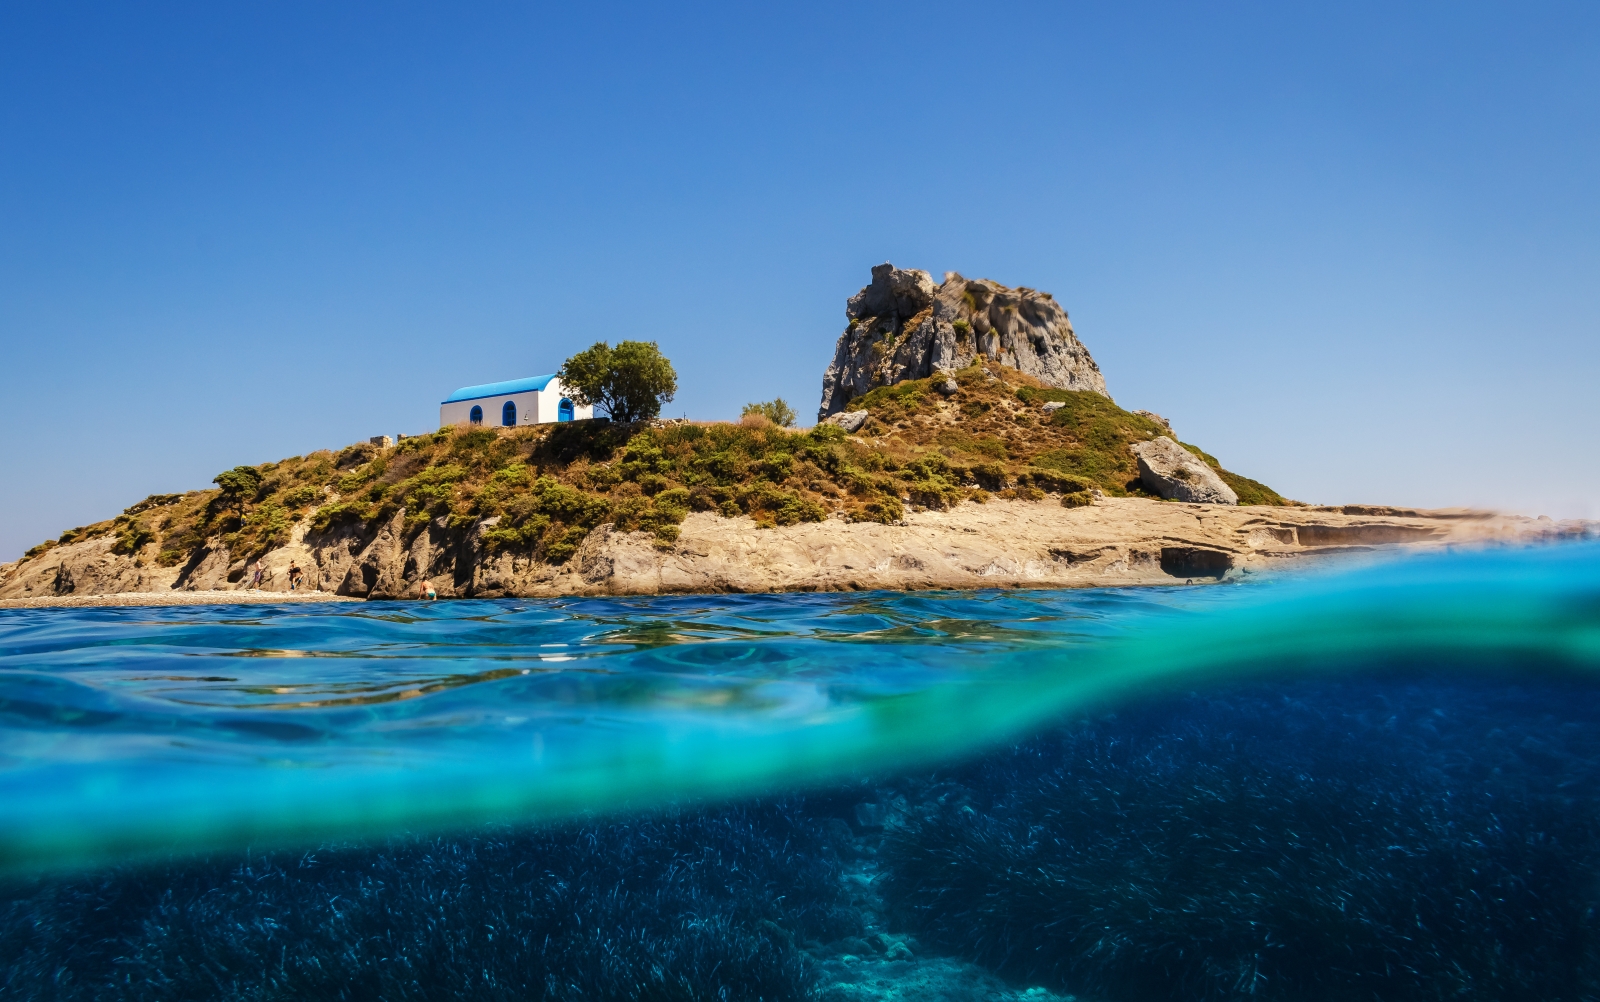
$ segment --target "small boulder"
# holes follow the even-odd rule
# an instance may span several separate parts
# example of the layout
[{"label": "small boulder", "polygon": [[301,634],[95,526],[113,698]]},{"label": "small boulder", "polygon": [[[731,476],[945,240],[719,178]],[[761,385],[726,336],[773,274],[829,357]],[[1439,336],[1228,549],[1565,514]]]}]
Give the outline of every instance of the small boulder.
[{"label": "small boulder", "polygon": [[822,423],[835,425],[850,433],[854,433],[860,429],[869,415],[868,410],[858,410],[835,413],[824,419]]},{"label": "small boulder", "polygon": [[1062,402],[1058,401],[1049,401],[1042,405],[1043,412],[1048,415],[1052,414],[1066,405]]},{"label": "small boulder", "polygon": [[1145,418],[1153,422],[1164,429],[1170,434],[1173,430],[1170,421],[1158,414],[1147,410],[1139,410],[1132,412],[1137,415]]},{"label": "small boulder", "polygon": [[1169,438],[1162,436],[1147,442],[1136,444],[1132,447],[1136,457],[1142,486],[1164,498],[1189,502],[1236,505],[1238,501],[1237,495],[1199,458]]},{"label": "small boulder", "polygon": [[945,374],[944,381],[935,383],[935,390],[945,396],[953,396],[960,390],[958,385],[952,376]]}]

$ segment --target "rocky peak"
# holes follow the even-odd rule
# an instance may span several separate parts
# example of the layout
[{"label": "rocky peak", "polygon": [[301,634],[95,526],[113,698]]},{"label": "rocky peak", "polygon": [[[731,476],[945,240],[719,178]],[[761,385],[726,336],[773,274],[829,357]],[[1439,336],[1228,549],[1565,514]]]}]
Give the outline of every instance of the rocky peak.
[{"label": "rocky peak", "polygon": [[1050,294],[1026,288],[1010,288],[986,279],[970,280],[950,271],[938,286],[926,271],[899,269],[887,263],[872,268],[872,282],[847,301],[847,327],[837,341],[835,357],[825,374],[819,420],[844,409],[850,400],[873,388],[967,366],[980,355],[1020,370],[1058,388],[1106,393],[1104,379],[1088,351],[1076,337],[1066,313]]},{"label": "rocky peak", "polygon": [[885,263],[872,268],[872,282],[847,301],[847,319],[864,320],[872,318],[910,318],[928,307],[932,302],[937,289],[927,271],[895,269],[891,264]]}]

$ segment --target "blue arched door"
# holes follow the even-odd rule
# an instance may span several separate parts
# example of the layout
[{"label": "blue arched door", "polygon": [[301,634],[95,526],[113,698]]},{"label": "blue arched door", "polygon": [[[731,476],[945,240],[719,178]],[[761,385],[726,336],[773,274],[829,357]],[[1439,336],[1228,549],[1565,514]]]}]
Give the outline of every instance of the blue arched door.
[{"label": "blue arched door", "polygon": [[471,408],[469,417],[470,423],[476,425],[482,424],[483,420],[483,412],[481,406],[475,405]]},{"label": "blue arched door", "polygon": [[559,403],[558,410],[558,422],[569,422],[574,420],[575,411],[573,402],[567,398],[562,398]]},{"label": "blue arched door", "polygon": [[502,409],[502,425],[507,426],[515,426],[517,419],[517,412],[515,403],[507,400]]}]

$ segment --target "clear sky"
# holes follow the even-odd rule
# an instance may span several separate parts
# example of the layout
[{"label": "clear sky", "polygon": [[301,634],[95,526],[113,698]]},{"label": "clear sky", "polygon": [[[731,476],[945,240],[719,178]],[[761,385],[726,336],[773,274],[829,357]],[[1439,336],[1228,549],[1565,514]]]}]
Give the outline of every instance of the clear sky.
[{"label": "clear sky", "polygon": [[456,386],[548,372],[593,340],[655,339],[681,375],[672,415],[735,417],[742,403],[781,395],[812,416],[847,299],[880,261],[1050,290],[1067,309],[1121,405],[1156,410],[1231,468],[1303,501],[1496,506],[1537,514],[1600,517],[1600,348],[1600,4],[1437,3],[600,5],[304,3],[0,4],[0,560],[68,527],[110,516],[147,494],[205,487],[219,470],[435,425],[438,402]]}]

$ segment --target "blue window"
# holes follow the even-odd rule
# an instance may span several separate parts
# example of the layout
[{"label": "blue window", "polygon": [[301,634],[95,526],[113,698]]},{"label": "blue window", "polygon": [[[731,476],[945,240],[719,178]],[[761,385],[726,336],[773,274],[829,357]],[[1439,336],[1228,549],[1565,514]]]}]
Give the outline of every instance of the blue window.
[{"label": "blue window", "polygon": [[507,426],[515,426],[517,418],[515,402],[507,401],[502,408],[502,425]]},{"label": "blue window", "polygon": [[470,423],[476,425],[482,424],[483,420],[483,412],[481,406],[475,405],[471,408],[469,417]]},{"label": "blue window", "polygon": [[558,408],[558,422],[569,422],[574,420],[574,403],[569,399],[564,397],[560,400]]}]

